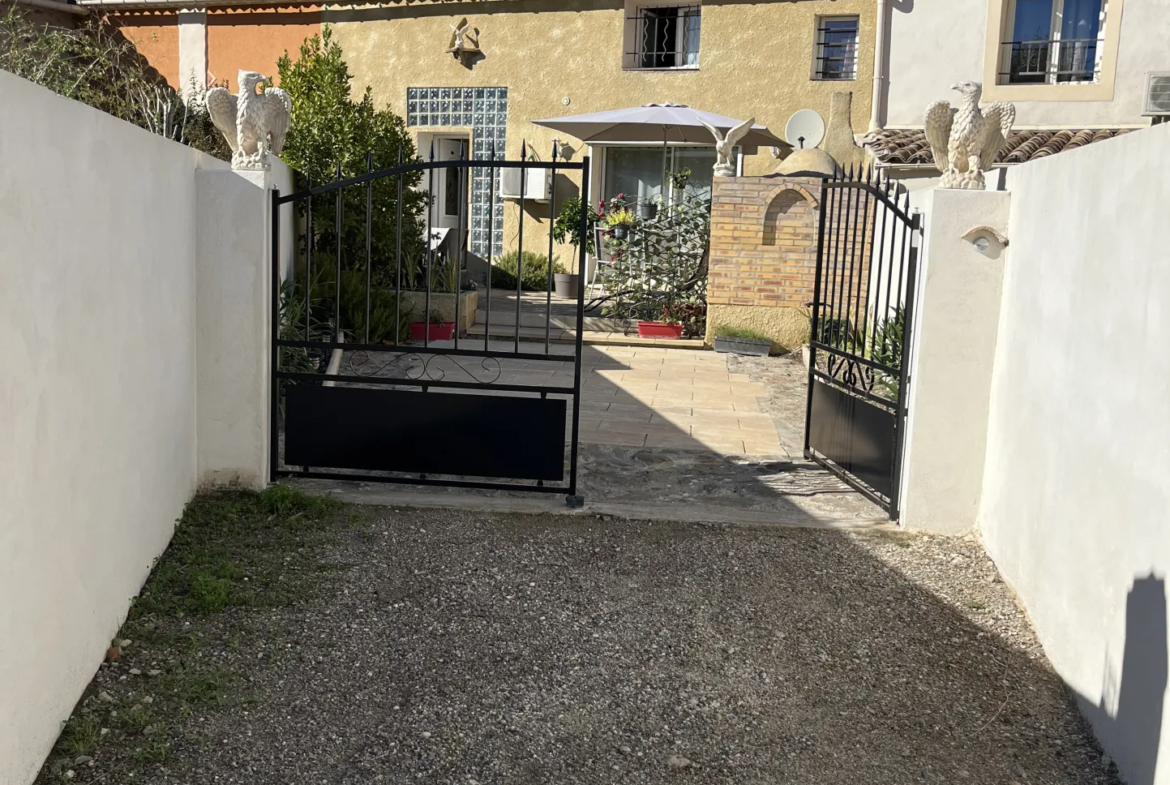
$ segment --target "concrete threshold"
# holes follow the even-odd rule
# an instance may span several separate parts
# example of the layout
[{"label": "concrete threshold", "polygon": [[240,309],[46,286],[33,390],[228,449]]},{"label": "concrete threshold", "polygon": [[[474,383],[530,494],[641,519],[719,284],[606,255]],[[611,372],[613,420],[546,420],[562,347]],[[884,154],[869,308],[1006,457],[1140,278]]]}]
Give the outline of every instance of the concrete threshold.
[{"label": "concrete threshold", "polygon": [[[796,511],[788,512],[741,510],[713,505],[664,505],[660,503],[626,503],[590,502],[587,498],[584,509],[568,509],[560,495],[504,496],[483,496],[453,493],[444,494],[402,490],[384,486],[352,486],[328,488],[336,499],[355,504],[401,508],[440,509],[512,514],[607,515],[627,520],[726,525],[735,526],[877,531],[898,531],[897,527],[885,518],[832,518]],[[324,490],[320,485],[313,485],[310,490],[317,492]]]}]

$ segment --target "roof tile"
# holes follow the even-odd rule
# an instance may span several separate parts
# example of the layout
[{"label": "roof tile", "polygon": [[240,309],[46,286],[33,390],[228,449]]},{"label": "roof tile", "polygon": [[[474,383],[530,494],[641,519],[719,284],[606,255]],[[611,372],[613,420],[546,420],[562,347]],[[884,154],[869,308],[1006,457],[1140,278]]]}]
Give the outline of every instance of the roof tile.
[{"label": "roof tile", "polygon": [[[1056,130],[1021,130],[1012,132],[996,159],[996,163],[1009,164],[1023,163],[1125,134],[1132,129],[1060,129]],[[923,129],[891,129],[870,134],[862,142],[874,152],[879,163],[892,165],[905,164],[913,165],[933,163],[933,157]]]}]

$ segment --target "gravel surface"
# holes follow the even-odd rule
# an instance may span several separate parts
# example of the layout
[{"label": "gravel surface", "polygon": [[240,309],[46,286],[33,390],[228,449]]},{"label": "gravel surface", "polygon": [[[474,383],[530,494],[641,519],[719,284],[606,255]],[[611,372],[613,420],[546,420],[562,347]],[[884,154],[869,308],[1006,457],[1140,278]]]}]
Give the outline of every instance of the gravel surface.
[{"label": "gravel surface", "polygon": [[[178,738],[162,763],[143,763],[133,778],[112,777],[105,782],[190,783],[652,783],[682,781],[717,783],[1115,783],[1069,696],[1044,659],[1021,611],[976,542],[913,535],[641,523],[589,517],[501,515],[383,509],[312,548],[322,564],[349,566],[329,573],[326,587],[300,604],[267,610],[242,608],[181,622],[185,631],[206,641],[201,656],[234,674],[225,705],[167,719]],[[130,646],[120,662],[103,666],[85,702],[151,693]],[[105,751],[73,773],[78,783],[102,780]],[[60,765],[41,774],[44,783],[66,776]]]}]

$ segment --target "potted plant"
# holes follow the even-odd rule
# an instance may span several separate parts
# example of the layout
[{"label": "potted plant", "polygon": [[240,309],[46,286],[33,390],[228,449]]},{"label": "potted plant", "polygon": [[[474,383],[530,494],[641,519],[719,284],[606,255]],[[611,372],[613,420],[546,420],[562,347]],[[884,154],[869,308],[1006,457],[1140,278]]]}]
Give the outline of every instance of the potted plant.
[{"label": "potted plant", "polygon": [[[598,214],[578,197],[572,197],[564,202],[562,208],[553,225],[552,231],[554,240],[560,243],[568,242],[574,247],[573,259],[577,259],[579,249],[584,242],[586,253],[595,253],[593,227],[598,220]],[[557,296],[572,299],[577,297],[579,286],[579,275],[575,272],[566,271],[554,273],[554,285]],[[587,211],[585,232],[582,236],[581,225],[583,211]]]},{"label": "potted plant", "polygon": [[633,211],[625,207],[621,207],[607,213],[605,216],[606,223],[609,228],[612,235],[615,239],[624,240],[629,237],[630,227],[635,223],[636,217]]},{"label": "potted plant", "polygon": [[435,341],[450,340],[454,338],[455,325],[454,321],[444,321],[442,314],[436,310],[431,310],[427,323],[421,322],[414,322],[411,326],[411,339],[418,341]]},{"label": "potted plant", "polygon": [[673,315],[669,307],[663,307],[663,319],[659,321],[637,321],[638,337],[645,338],[679,339],[683,332],[683,324],[677,317]]},{"label": "potted plant", "polygon": [[752,356],[767,356],[770,352],[772,341],[765,335],[754,330],[726,325],[720,325],[715,328],[714,349],[718,352]]}]

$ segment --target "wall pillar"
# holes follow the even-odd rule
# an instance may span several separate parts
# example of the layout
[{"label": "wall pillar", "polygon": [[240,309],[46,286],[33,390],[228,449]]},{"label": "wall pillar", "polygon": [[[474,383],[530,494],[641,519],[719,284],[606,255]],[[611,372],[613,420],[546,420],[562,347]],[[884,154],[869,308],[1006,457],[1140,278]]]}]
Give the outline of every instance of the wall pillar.
[{"label": "wall pillar", "polygon": [[206,9],[181,9],[178,14],[179,76],[179,90],[185,100],[190,100],[193,95],[205,91],[207,87],[208,59],[207,32],[207,16]]},{"label": "wall pillar", "polygon": [[925,196],[926,227],[919,270],[911,359],[911,378],[903,475],[901,522],[905,527],[960,535],[975,529],[979,510],[989,415],[989,401],[1000,308],[1006,248],[1001,239],[1007,233],[1010,199],[1009,193],[936,189]]},{"label": "wall pillar", "polygon": [[765,335],[778,345],[791,350],[807,341],[810,327],[807,303],[812,300],[815,277],[821,179],[809,177],[762,176],[758,177],[715,178],[712,195],[711,230],[708,287],[707,343],[711,342],[719,325],[752,329]]},{"label": "wall pillar", "polygon": [[269,473],[271,308],[272,263],[271,248],[271,172],[241,172],[219,169],[196,172],[197,233],[196,242],[196,345],[197,475],[200,486],[236,483],[256,490],[266,487]]}]

